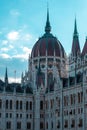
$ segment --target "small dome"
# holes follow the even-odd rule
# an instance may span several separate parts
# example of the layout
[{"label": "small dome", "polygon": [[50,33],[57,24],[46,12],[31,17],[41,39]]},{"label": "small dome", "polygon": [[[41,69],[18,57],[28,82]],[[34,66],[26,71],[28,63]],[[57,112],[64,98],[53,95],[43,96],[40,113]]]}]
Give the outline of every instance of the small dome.
[{"label": "small dome", "polygon": [[65,58],[65,52],[63,47],[60,42],[61,41],[58,41],[56,37],[55,37],[50,33],[46,33],[37,41],[32,50],[31,56],[32,58],[40,56],[46,56],[46,52],[47,52],[47,56],[54,56],[55,53],[55,56]]}]

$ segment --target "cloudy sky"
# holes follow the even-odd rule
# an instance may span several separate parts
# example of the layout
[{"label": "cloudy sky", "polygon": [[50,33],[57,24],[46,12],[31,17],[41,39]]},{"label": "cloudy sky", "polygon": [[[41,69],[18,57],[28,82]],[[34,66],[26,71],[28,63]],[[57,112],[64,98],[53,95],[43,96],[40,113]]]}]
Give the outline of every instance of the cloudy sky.
[{"label": "cloudy sky", "polygon": [[44,29],[46,21],[47,6],[47,2],[49,3],[50,21],[52,29],[52,33],[57,37],[64,47],[67,54],[69,54],[71,49],[74,26],[75,15],[76,17],[79,36],[80,46],[81,44],[81,49],[83,48],[87,34],[87,0],[0,0],[0,79],[4,79],[5,70],[6,66],[8,69],[8,74],[10,83],[15,81],[15,70],[16,72],[16,81],[19,81],[22,71],[25,72],[26,69],[27,71],[27,66],[28,62],[27,62],[29,54],[31,53],[31,50],[37,39],[43,35],[44,33]]}]

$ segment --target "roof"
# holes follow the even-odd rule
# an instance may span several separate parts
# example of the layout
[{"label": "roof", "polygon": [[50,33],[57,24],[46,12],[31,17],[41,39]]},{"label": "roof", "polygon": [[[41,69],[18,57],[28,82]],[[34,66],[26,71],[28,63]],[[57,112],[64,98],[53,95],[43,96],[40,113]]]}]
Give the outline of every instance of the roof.
[{"label": "roof", "polygon": [[84,56],[87,52],[87,37],[82,51],[82,56]]}]

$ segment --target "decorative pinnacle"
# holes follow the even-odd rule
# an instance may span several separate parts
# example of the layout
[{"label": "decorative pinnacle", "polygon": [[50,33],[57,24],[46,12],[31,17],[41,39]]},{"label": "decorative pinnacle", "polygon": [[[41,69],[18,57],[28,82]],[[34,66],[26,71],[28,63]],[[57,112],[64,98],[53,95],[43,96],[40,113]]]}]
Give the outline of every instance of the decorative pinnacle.
[{"label": "decorative pinnacle", "polygon": [[47,6],[47,19],[46,23],[45,30],[46,33],[50,33],[51,29],[49,18],[49,8]]},{"label": "decorative pinnacle", "polygon": [[75,19],[74,30],[74,34],[77,35],[78,34],[77,29],[76,17]]},{"label": "decorative pinnacle", "polygon": [[7,87],[8,81],[8,76],[7,72],[7,68],[6,66],[5,78],[5,83]]}]

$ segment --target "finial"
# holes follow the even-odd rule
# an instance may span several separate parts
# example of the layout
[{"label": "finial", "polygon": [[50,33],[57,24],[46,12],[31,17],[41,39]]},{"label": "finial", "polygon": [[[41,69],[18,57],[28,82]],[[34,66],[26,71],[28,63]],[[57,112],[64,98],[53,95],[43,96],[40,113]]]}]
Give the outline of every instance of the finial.
[{"label": "finial", "polygon": [[77,29],[76,17],[75,16],[75,20],[74,29],[74,34],[77,35],[78,34]]},{"label": "finial", "polygon": [[46,33],[50,33],[51,29],[49,18],[49,13],[48,2],[47,4],[47,19],[46,23],[45,30]]}]

